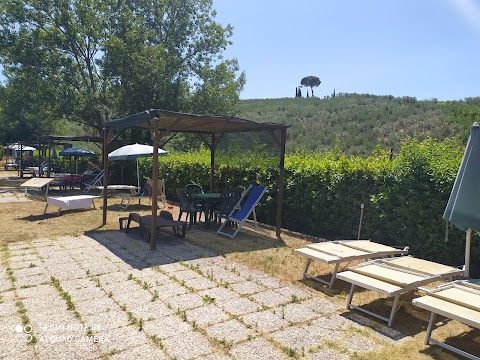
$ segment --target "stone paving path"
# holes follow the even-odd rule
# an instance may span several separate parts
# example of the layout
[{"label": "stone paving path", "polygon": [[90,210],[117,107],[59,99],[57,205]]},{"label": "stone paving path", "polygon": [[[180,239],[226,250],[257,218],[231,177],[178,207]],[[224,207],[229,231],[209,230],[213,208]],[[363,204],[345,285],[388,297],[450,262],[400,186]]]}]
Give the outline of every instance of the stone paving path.
[{"label": "stone paving path", "polygon": [[74,237],[54,239],[40,239],[26,243],[13,243],[1,254],[0,291],[0,359],[192,359],[283,359],[291,357],[310,359],[346,359],[356,352],[367,352],[394,345],[403,336],[394,330],[377,325],[375,331],[360,324],[360,314],[348,318],[322,293],[282,283],[274,278],[232,262],[185,241],[169,239],[157,243],[158,249],[154,252],[134,234],[126,234],[115,230]]},{"label": "stone paving path", "polygon": [[25,202],[32,201],[24,195],[24,191],[16,191],[11,189],[8,189],[4,190],[0,190],[0,203],[22,202]]}]

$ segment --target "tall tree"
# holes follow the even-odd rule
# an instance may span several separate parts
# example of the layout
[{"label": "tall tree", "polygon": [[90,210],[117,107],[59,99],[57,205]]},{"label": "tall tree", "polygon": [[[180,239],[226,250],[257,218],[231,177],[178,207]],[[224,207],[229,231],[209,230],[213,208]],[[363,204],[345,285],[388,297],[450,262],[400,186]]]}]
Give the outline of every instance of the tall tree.
[{"label": "tall tree", "polygon": [[318,77],[314,76],[308,76],[301,79],[301,85],[310,87],[312,92],[312,97],[314,96],[313,89],[313,87],[318,87],[321,83],[320,79]]},{"label": "tall tree", "polygon": [[[236,60],[223,60],[220,55],[229,43],[228,39],[232,34],[232,27],[228,25],[224,27],[215,22],[216,13],[212,8],[212,0],[139,0],[133,1],[115,0],[27,0],[19,2],[15,0],[5,0],[0,3],[0,58],[7,74],[7,86],[19,86],[12,80],[34,74],[38,80],[34,84],[42,82],[49,84],[53,91],[45,102],[44,106],[53,108],[52,103],[58,104],[55,110],[57,117],[80,122],[101,131],[105,121],[113,117],[126,115],[154,107],[182,111],[197,108],[198,98],[209,99],[209,106],[203,106],[208,113],[209,107],[231,113],[245,82],[245,74],[237,75],[239,68]],[[41,92],[43,88],[39,87],[35,91]],[[212,91],[211,87],[216,88],[219,92]]]},{"label": "tall tree", "polygon": [[110,1],[81,0],[47,0],[43,1],[27,0],[19,2],[14,0],[5,0],[0,3],[0,10],[3,15],[0,19],[0,54],[7,78],[7,87],[20,88],[28,83],[16,83],[16,79],[32,79],[29,89],[39,94],[43,92],[43,87],[46,86],[53,91],[49,98],[37,104],[38,107],[53,107],[52,103],[56,103],[57,117],[64,117],[100,129],[108,114],[107,89],[108,83],[102,71],[99,61],[102,57],[103,45],[108,32],[106,24],[109,19],[109,10]]}]

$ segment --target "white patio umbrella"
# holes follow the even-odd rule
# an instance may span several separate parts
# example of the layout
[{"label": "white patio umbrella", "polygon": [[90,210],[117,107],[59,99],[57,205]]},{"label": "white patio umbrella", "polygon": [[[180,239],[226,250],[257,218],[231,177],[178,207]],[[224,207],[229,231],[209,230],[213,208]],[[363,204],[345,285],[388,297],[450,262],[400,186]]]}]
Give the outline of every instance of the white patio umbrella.
[{"label": "white patio umbrella", "polygon": [[450,197],[443,215],[444,219],[453,223],[457,227],[466,232],[465,269],[465,276],[469,276],[471,231],[480,231],[480,125],[475,122],[471,127],[471,132],[453,187]]},{"label": "white patio umbrella", "polygon": [[[138,159],[145,157],[151,157],[153,154],[153,146],[140,144],[136,143],[137,144],[126,145],[108,154],[108,160],[126,160],[135,159],[137,166],[137,186],[140,188],[139,170]],[[158,151],[158,156],[165,156],[169,153],[164,150],[159,148]]]},{"label": "white patio umbrella", "polygon": [[25,151],[33,151],[38,150],[34,147],[25,145],[18,143],[13,144],[7,145],[6,149],[12,151],[11,155],[15,158],[21,157],[22,155],[21,153],[20,155],[16,154],[16,152]]},{"label": "white patio umbrella", "polygon": [[7,149],[19,151],[21,150],[26,151],[33,151],[38,150],[34,147],[33,147],[25,145],[22,146],[21,144],[17,143],[6,146],[8,147],[7,148]]}]

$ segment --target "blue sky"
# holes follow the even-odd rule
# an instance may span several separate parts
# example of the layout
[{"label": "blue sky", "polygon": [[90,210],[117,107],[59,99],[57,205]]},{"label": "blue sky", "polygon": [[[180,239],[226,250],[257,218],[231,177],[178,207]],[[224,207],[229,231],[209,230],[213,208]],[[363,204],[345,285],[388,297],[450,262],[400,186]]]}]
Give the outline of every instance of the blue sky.
[{"label": "blue sky", "polygon": [[457,100],[480,95],[480,0],[296,0],[214,0],[214,7],[217,11],[217,21],[224,24],[229,23],[234,26],[233,43],[224,54],[226,58],[237,58],[241,68],[246,72],[247,83],[241,95],[241,99],[293,97],[302,77],[310,75],[318,76],[323,83],[314,91],[317,97],[329,96],[332,92],[367,93],[379,95],[413,96],[420,100],[434,98],[441,100]]}]

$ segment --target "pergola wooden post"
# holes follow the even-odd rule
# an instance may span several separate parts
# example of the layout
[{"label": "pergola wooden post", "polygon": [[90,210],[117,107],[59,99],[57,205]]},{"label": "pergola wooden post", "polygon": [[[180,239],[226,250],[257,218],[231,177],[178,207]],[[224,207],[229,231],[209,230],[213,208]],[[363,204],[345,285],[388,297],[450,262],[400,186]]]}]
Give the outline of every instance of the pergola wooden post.
[{"label": "pergola wooden post", "polygon": [[157,218],[158,196],[158,159],[159,137],[159,120],[160,119],[156,118],[152,120],[154,123],[152,135],[153,147],[153,158],[152,181],[152,208],[151,235],[150,242],[151,246],[151,250],[156,250],[157,226]]},{"label": "pergola wooden post", "polygon": [[215,141],[215,134],[212,134],[211,137],[211,143],[210,150],[211,154],[210,165],[210,192],[213,192],[214,190],[214,182],[215,162],[215,152],[216,148]]},{"label": "pergola wooden post", "polygon": [[280,239],[281,232],[281,228],[282,208],[281,204],[283,204],[284,190],[284,163],[285,157],[286,135],[286,128],[282,128],[281,131],[280,154],[279,174],[278,183],[277,209],[276,220],[276,236]]},{"label": "pergola wooden post", "polygon": [[102,150],[104,170],[103,181],[103,217],[102,226],[106,225],[107,221],[107,208],[108,204],[107,202],[108,170],[108,141],[109,129],[103,127],[103,143]]}]

